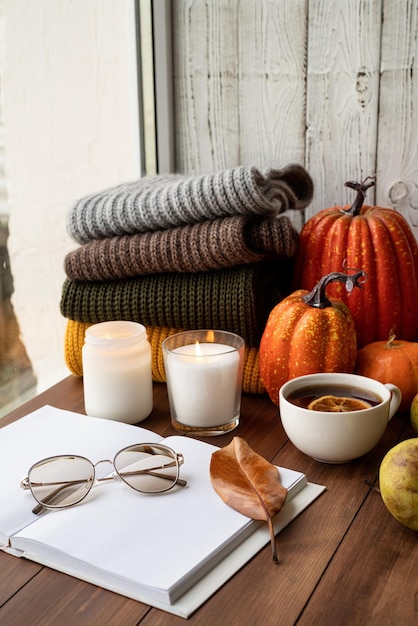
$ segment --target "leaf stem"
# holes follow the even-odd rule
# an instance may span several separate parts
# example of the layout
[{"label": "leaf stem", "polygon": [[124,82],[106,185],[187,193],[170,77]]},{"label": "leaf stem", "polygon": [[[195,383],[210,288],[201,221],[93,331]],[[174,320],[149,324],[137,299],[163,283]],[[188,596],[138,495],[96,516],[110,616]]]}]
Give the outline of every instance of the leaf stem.
[{"label": "leaf stem", "polygon": [[272,554],[272,559],[274,563],[278,563],[277,550],[275,533],[274,532],[274,528],[272,519],[269,517],[267,517],[267,521],[269,529],[270,535]]}]

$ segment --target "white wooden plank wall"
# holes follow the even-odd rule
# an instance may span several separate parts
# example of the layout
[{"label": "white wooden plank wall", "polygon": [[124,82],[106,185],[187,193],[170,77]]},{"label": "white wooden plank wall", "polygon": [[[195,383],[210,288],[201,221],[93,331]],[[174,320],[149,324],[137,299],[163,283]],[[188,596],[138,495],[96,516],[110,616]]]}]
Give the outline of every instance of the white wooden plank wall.
[{"label": "white wooden plank wall", "polygon": [[[368,202],[397,208],[405,215],[418,237],[418,79],[416,74],[418,31],[418,0],[174,0],[173,5],[176,159],[177,171],[195,174],[222,169],[240,164],[255,165],[261,169],[293,162],[305,164],[315,183],[314,201],[306,212],[305,219],[322,208],[353,201],[353,192],[344,187],[345,180],[360,180],[377,172],[377,189],[368,192]],[[301,227],[303,216],[293,215],[295,225]]]}]

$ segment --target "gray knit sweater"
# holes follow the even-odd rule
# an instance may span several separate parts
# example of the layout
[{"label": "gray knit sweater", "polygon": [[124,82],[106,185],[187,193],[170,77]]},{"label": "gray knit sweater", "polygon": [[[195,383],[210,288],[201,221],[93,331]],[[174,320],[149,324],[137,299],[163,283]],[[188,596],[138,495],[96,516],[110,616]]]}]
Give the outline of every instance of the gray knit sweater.
[{"label": "gray knit sweater", "polygon": [[164,229],[234,215],[252,215],[273,216],[289,209],[301,209],[308,205],[313,196],[313,182],[307,171],[300,165],[292,164],[282,169],[272,169],[263,174],[257,168],[241,166],[211,174],[189,177],[178,175],[161,175],[146,177],[134,182],[122,185],[82,198],[70,210],[67,216],[67,231],[75,241],[82,244],[97,239]]}]

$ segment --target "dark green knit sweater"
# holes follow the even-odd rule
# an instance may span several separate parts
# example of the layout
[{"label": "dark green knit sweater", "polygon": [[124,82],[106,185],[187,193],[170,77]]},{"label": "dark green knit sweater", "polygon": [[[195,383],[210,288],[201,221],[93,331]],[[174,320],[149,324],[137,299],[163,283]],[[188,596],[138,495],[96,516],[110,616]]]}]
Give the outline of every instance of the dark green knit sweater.
[{"label": "dark green knit sweater", "polygon": [[270,311],[287,293],[287,280],[290,274],[288,264],[281,262],[262,262],[213,271],[190,273],[166,273],[109,281],[64,281],[60,306],[63,317],[77,321],[91,323],[113,320],[127,320],[136,321],[148,326],[173,327],[187,329],[209,328],[226,330],[238,334],[244,338],[248,346],[258,346]]}]

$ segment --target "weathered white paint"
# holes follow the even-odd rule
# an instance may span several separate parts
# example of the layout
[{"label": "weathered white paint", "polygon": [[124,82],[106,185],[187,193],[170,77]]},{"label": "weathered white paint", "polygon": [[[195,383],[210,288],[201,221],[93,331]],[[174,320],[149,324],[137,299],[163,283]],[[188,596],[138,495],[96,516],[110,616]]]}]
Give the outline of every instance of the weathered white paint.
[{"label": "weathered white paint", "polygon": [[58,310],[64,276],[63,265],[64,254],[77,246],[66,235],[65,216],[72,202],[86,194],[128,180],[136,179],[140,174],[134,7],[134,0],[3,0],[3,67],[2,78],[8,191],[10,215],[10,255],[15,284],[13,302],[21,327],[23,339],[39,380],[39,391],[69,373],[64,363],[64,337],[65,321]]},{"label": "weathered white paint", "polygon": [[306,218],[324,207],[351,202],[354,193],[343,186],[346,180],[360,180],[377,172],[377,188],[368,193],[368,201],[394,207],[403,212],[418,236],[418,81],[416,75],[418,31],[418,0],[177,0],[173,4],[176,123],[176,153],[178,169],[191,173],[220,169],[240,164],[253,164],[263,168],[295,161],[304,164],[313,176],[315,187],[314,201],[306,213]]},{"label": "weathered white paint", "polygon": [[[343,187],[346,180],[360,180],[375,173],[379,92],[379,62],[381,29],[380,0],[351,0],[347,2],[340,0],[317,0],[309,3],[309,20],[307,64],[307,108],[306,112],[307,140],[305,163],[313,177],[316,189],[314,202],[307,212],[307,217],[322,208],[355,200],[353,192]],[[367,200],[373,200],[374,193],[370,193]]]},{"label": "weathered white paint", "polygon": [[[305,152],[303,125],[305,118],[305,91],[303,86],[305,77],[306,0],[294,0],[287,2],[254,2],[250,0],[224,2],[205,0],[175,2],[173,17],[174,37],[177,167],[180,171],[205,172],[239,163],[249,164],[257,161],[269,165],[276,164],[279,154],[302,160]],[[279,36],[281,25],[286,20],[299,24],[297,29],[283,30],[283,37]]]},{"label": "weathered white paint", "polygon": [[407,217],[414,228],[414,232],[418,236],[418,79],[417,75],[418,63],[418,4],[416,0],[397,2],[393,0],[383,0],[383,16],[380,95],[378,130],[379,138],[377,154],[377,168],[380,182],[378,188],[377,201],[384,205],[391,205],[398,209]]}]

